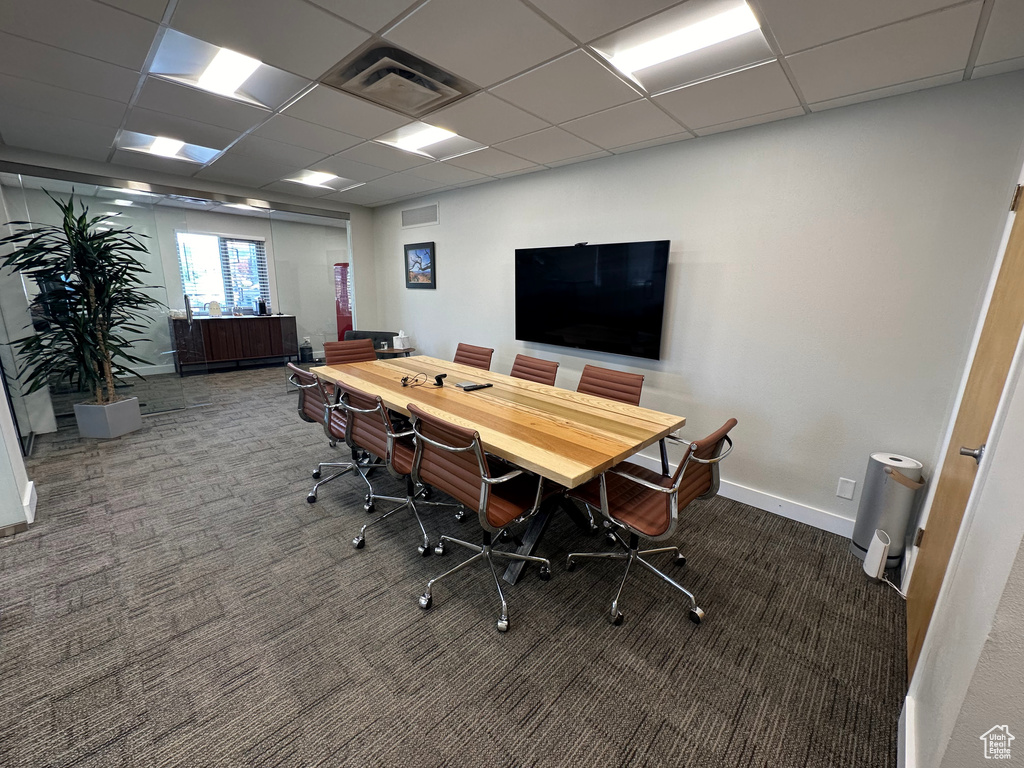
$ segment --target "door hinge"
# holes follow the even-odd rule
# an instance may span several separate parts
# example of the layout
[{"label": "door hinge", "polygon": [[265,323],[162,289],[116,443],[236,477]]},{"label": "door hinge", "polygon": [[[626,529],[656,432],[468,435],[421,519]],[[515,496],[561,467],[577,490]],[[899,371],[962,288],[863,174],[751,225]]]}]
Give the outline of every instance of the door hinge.
[{"label": "door hinge", "polygon": [[915,534],[913,544],[914,547],[920,547],[925,531],[923,528],[918,528]]},{"label": "door hinge", "polygon": [[1024,192],[1024,185],[1017,185],[1015,189],[1011,200],[1010,209],[1011,212],[1016,212],[1022,197],[1022,192]]}]

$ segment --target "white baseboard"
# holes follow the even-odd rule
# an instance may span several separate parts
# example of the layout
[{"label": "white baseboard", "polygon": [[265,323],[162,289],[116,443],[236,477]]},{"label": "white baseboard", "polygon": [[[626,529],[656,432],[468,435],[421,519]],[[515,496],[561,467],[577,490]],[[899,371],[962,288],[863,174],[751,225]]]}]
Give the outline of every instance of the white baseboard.
[{"label": "white baseboard", "polygon": [[[848,538],[852,537],[854,520],[836,514],[735,483],[722,480],[720,486],[719,495],[732,500],[742,503]],[[630,459],[653,469],[660,470],[660,460],[639,454]]]},{"label": "white baseboard", "polygon": [[915,727],[916,723],[914,707],[915,702],[912,696],[907,695],[899,720],[898,741],[897,768],[917,768],[916,734]]},{"label": "white baseboard", "polygon": [[27,523],[32,524],[34,520],[37,502],[37,495],[36,488],[33,481],[29,481],[27,486],[23,495],[23,507]]}]

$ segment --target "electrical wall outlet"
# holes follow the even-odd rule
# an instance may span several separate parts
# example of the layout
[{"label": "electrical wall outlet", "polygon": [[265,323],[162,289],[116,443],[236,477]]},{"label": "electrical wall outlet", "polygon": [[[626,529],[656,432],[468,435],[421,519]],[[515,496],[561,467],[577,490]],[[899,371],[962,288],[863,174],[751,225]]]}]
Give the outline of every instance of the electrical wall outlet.
[{"label": "electrical wall outlet", "polygon": [[856,485],[856,481],[846,478],[841,478],[839,479],[836,496],[850,500],[854,498],[855,489]]}]

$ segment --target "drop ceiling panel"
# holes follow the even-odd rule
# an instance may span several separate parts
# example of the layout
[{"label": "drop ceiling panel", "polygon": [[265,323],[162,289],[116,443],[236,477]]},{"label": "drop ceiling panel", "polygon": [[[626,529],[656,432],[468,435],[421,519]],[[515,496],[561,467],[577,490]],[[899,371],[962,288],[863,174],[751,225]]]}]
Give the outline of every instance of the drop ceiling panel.
[{"label": "drop ceiling panel", "polygon": [[324,159],[313,166],[311,166],[310,170],[332,173],[340,177],[362,182],[367,182],[391,174],[389,170],[362,163],[338,155]]},{"label": "drop ceiling panel", "polygon": [[548,126],[546,122],[496,98],[488,93],[479,93],[460,101],[453,105],[430,115],[424,120],[430,124],[450,130],[475,141],[486,144],[492,144],[541,129]]},{"label": "drop ceiling panel", "polygon": [[441,67],[482,87],[486,87],[525,70],[574,47],[574,43],[517,0],[431,0],[385,34],[387,39]]},{"label": "drop ceiling panel", "polygon": [[787,61],[807,102],[817,102],[964,69],[973,39],[981,8],[981,2],[974,2],[885,27],[787,57]]},{"label": "drop ceiling panel", "polygon": [[621,154],[662,145],[693,138],[692,134],[688,133],[682,133],[647,141],[615,148],[611,150],[613,154]]},{"label": "drop ceiling panel", "polygon": [[157,136],[163,136],[214,149],[223,149],[239,137],[240,132],[191,120],[173,115],[135,107],[130,112],[124,126],[126,130]]},{"label": "drop ceiling panel", "polygon": [[142,68],[157,29],[156,23],[89,0],[67,2],[63,0],[0,0],[0,17],[6,32],[138,71]]},{"label": "drop ceiling panel", "polygon": [[560,127],[604,149],[611,149],[680,133],[683,129],[677,122],[646,100],[642,100],[620,106],[565,123]]},{"label": "drop ceiling panel", "polygon": [[812,103],[808,105],[811,110],[816,112],[863,102],[954,83],[962,81],[963,72],[957,71],[951,73],[909,82],[830,100]]},{"label": "drop ceiling panel", "polygon": [[600,148],[559,128],[552,127],[535,133],[513,139],[496,146],[499,149],[539,164],[545,164],[593,153]]},{"label": "drop ceiling panel", "polygon": [[123,118],[127,107],[124,103],[5,75],[0,75],[0,102],[5,110],[10,107],[18,107],[28,110],[33,110],[115,128],[119,127]]},{"label": "drop ceiling panel", "polygon": [[53,115],[37,111],[5,106],[0,112],[0,133],[8,145],[57,154],[104,161],[109,153],[116,133],[116,128],[97,125],[67,118],[58,118]]},{"label": "drop ceiling panel", "polygon": [[323,197],[332,191],[328,188],[283,181],[278,181],[264,186],[264,190],[304,197]]},{"label": "drop ceiling panel", "polygon": [[353,96],[347,95],[328,87],[319,85],[285,110],[285,114],[292,117],[361,137],[365,139],[374,138],[413,121],[409,118],[402,116]]},{"label": "drop ceiling panel", "polygon": [[1005,73],[1020,69],[1024,69],[1024,57],[1013,59],[1009,59],[991,64],[976,66],[972,72],[971,79],[978,79],[983,77]]},{"label": "drop ceiling panel", "polygon": [[323,200],[329,200],[357,205],[370,206],[383,202],[389,199],[385,194],[370,189],[369,191],[365,185],[347,191],[334,193],[324,196]]},{"label": "drop ceiling panel", "polygon": [[803,115],[805,111],[800,107],[796,107],[772,112],[765,114],[728,122],[703,128],[697,130],[698,136],[705,136],[751,126]]},{"label": "drop ceiling panel", "polygon": [[314,80],[368,39],[368,34],[315,6],[298,0],[180,0],[171,21],[172,27],[202,40],[235,50],[282,69]]},{"label": "drop ceiling panel", "polygon": [[410,169],[431,162],[431,159],[372,142],[367,142],[340,153],[338,157],[381,168],[396,172]]},{"label": "drop ceiling panel", "polygon": [[492,89],[493,94],[553,123],[559,123],[638,99],[640,95],[581,49]]},{"label": "drop ceiling panel", "polygon": [[549,162],[548,166],[553,168],[573,164],[584,162],[603,157],[611,156],[610,152],[603,150],[591,153],[584,155],[563,160]]},{"label": "drop ceiling panel", "polygon": [[393,20],[415,3],[410,0],[374,0],[370,3],[365,0],[310,0],[317,5],[351,22],[371,31],[379,31],[384,25]]},{"label": "drop ceiling panel", "polygon": [[773,62],[683,88],[655,97],[655,101],[686,125],[694,129],[741,119],[793,107],[799,106],[799,102],[780,65]]},{"label": "drop ceiling panel", "polygon": [[440,182],[428,180],[404,173],[398,173],[368,183],[364,187],[369,194],[378,193],[386,196],[390,199],[416,194],[420,194],[438,189],[447,185]]},{"label": "drop ceiling panel", "polygon": [[448,162],[436,162],[413,169],[407,174],[446,185],[460,184],[484,178],[482,174],[452,165]]},{"label": "drop ceiling panel", "polygon": [[293,164],[281,163],[268,159],[239,154],[225,153],[211,165],[196,173],[196,177],[256,187],[279,181],[285,177],[291,175],[301,168]]},{"label": "drop ceiling panel", "polygon": [[989,20],[978,56],[977,65],[984,65],[1011,59],[1024,57],[1024,3],[1019,0],[995,0],[992,13]]},{"label": "drop ceiling panel", "polygon": [[447,164],[467,169],[490,176],[497,176],[501,174],[524,170],[532,167],[536,164],[493,148],[488,148],[446,161]]},{"label": "drop ceiling panel", "polygon": [[253,135],[271,139],[321,152],[326,155],[338,152],[360,143],[363,139],[285,115],[276,115],[256,130]]},{"label": "drop ceiling panel", "polygon": [[166,8],[168,0],[103,0],[104,4],[116,7],[122,10],[127,11],[154,21],[160,21]]},{"label": "drop ceiling panel", "polygon": [[676,4],[680,0],[631,0],[627,3],[622,0],[533,0],[534,5],[573,35],[585,43],[598,37],[619,29]]},{"label": "drop ceiling panel", "polygon": [[232,147],[228,154],[233,155],[244,155],[249,157],[272,161],[291,166],[297,169],[303,169],[310,166],[326,157],[326,153],[297,146],[283,143],[262,137],[250,135],[242,139]]},{"label": "drop ceiling panel", "polygon": [[130,100],[139,79],[138,73],[132,70],[29,40],[0,32],[0,72],[39,82],[125,103]]},{"label": "drop ceiling panel", "polygon": [[758,0],[766,21],[784,53],[792,53],[883,26],[954,4],[955,0],[857,0],[816,0],[809,6],[807,0]]},{"label": "drop ceiling panel", "polygon": [[271,113],[267,110],[173,82],[150,76],[146,79],[135,106],[194,120],[240,132],[247,130],[268,117]]}]

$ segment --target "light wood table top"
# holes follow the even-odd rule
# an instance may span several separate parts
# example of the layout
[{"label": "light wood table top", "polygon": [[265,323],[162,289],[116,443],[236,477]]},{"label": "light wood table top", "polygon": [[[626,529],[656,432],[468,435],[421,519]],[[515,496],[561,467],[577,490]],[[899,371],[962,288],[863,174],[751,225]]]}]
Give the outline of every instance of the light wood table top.
[{"label": "light wood table top", "polygon": [[[453,423],[479,431],[484,448],[489,452],[571,489],[585,482],[684,425],[685,418],[520,379],[426,356],[311,368],[311,372],[334,383],[340,381],[381,398],[386,407],[407,414],[409,402]],[[422,386],[402,387],[401,378],[424,372],[428,382]],[[454,385],[464,381],[493,384],[487,388],[466,393]],[[447,373],[444,388],[432,386],[436,374]]]}]

